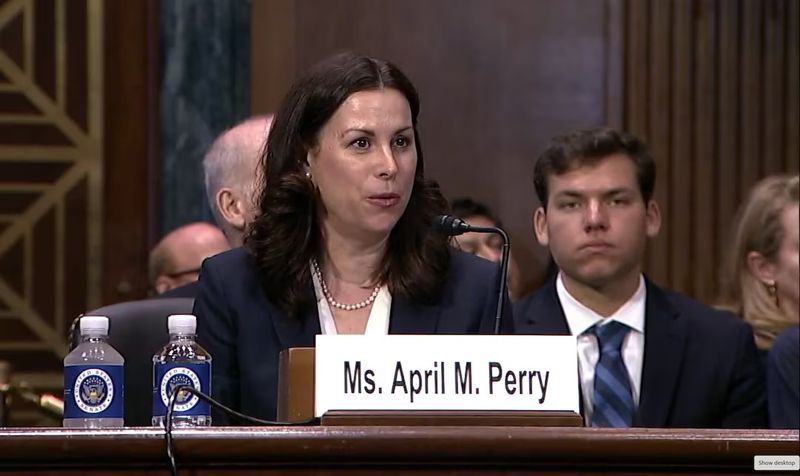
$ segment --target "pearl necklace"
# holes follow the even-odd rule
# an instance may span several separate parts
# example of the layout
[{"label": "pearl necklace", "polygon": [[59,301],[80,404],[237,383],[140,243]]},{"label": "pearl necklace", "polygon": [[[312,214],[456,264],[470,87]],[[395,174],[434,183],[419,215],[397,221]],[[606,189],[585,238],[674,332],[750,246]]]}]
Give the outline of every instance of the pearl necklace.
[{"label": "pearl necklace", "polygon": [[360,302],[352,304],[344,304],[340,303],[333,298],[324,279],[317,261],[313,258],[312,261],[313,270],[320,283],[324,296],[330,305],[338,309],[348,311],[361,309],[368,306],[374,302],[380,290],[381,286],[377,285],[373,290],[370,296],[366,299]]}]

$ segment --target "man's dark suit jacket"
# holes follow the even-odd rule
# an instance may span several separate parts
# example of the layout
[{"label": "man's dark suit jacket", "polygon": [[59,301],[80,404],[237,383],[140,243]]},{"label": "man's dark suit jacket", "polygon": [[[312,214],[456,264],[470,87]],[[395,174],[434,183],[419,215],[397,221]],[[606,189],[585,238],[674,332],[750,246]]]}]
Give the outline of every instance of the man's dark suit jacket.
[{"label": "man's dark suit jacket", "polygon": [[[646,280],[645,343],[640,398],[634,425],[639,427],[690,428],[765,428],[766,420],[764,377],[750,326],[729,313],[715,310],[679,294],[662,289]],[[518,302],[514,307],[515,331],[520,334],[569,335],[570,331],[556,291],[556,282],[553,278],[544,288]]]},{"label": "man's dark suit jacket", "polygon": [[174,288],[163,293],[152,297],[154,298],[196,298],[197,294],[199,290],[199,284],[196,280],[178,287]]},{"label": "man's dark suit jacket", "polygon": [[[265,296],[253,258],[243,249],[238,248],[207,259],[202,266],[199,291],[193,312],[198,316],[198,341],[212,355],[212,395],[223,403],[247,415],[269,420],[276,419],[278,358],[281,350],[294,347],[314,347],[316,335],[321,333],[316,305],[299,319],[291,319]],[[493,331],[497,300],[497,277],[500,271],[496,264],[453,249],[450,269],[438,303],[434,305],[421,305],[393,295],[388,333],[395,334],[488,334]],[[510,306],[506,306],[503,321],[503,331],[510,334],[513,324]],[[214,425],[235,423],[225,416],[214,413]]]}]

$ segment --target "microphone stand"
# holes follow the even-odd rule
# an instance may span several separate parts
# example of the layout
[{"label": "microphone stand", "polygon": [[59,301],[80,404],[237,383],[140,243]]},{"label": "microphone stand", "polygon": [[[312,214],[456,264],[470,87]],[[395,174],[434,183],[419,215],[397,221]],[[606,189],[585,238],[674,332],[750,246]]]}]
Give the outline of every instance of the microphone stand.
[{"label": "microphone stand", "polygon": [[501,266],[500,287],[498,293],[498,299],[494,327],[494,335],[500,334],[502,318],[505,302],[508,296],[507,285],[507,274],[509,258],[510,244],[510,239],[507,233],[501,227],[481,227],[469,225],[461,219],[451,215],[441,215],[436,217],[432,224],[433,229],[449,236],[456,236],[470,232],[499,234],[503,240],[501,260]]},{"label": "microphone stand", "polygon": [[4,361],[0,361],[0,428],[8,426],[8,417],[7,396],[10,392],[10,372],[11,370],[10,363]]},{"label": "microphone stand", "polygon": [[501,236],[503,240],[501,255],[501,261],[500,265],[501,269],[500,285],[497,305],[494,326],[494,334],[499,336],[501,329],[501,324],[504,307],[507,296],[507,274],[509,261],[510,247],[510,238],[504,230],[498,227],[478,227],[469,225],[468,232],[491,233],[497,234]]},{"label": "microphone stand", "polygon": [[[496,228],[503,238],[501,264],[500,293],[507,289],[507,275],[509,262],[510,244],[510,239],[505,231],[500,228]],[[500,335],[501,321],[504,309],[504,305],[507,297],[507,292],[498,298],[494,329],[494,335]]]}]

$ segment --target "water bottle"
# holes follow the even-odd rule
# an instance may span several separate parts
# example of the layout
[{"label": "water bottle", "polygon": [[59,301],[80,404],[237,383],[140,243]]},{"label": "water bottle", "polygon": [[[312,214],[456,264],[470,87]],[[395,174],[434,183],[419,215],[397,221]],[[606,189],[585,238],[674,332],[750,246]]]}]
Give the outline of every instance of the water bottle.
[{"label": "water bottle", "polygon": [[81,343],[64,358],[64,413],[63,426],[70,428],[99,428],[120,427],[124,426],[123,413],[124,391],[124,358],[111,346],[106,342],[108,334],[109,322],[107,316],[81,316],[80,325]]},{"label": "water bottle", "polygon": [[[211,378],[211,355],[195,342],[196,326],[196,317],[192,315],[170,315],[168,319],[169,343],[153,357],[153,412],[152,425],[164,427],[170,397],[174,389],[183,386],[190,386],[210,396]],[[211,424],[210,406],[193,394],[180,391],[176,397],[173,412],[173,427],[207,426]]]}]

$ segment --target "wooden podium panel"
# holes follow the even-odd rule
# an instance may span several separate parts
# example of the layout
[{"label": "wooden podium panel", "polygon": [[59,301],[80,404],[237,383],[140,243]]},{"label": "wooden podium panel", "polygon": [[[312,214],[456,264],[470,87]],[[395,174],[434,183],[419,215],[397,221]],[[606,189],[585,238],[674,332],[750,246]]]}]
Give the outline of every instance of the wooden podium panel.
[{"label": "wooden podium panel", "polygon": [[410,411],[336,411],[327,411],[321,418],[321,425],[326,426],[487,426],[501,426],[505,427],[516,426],[549,427],[583,427],[583,421],[581,416],[573,412],[545,411],[432,411],[428,410]]},{"label": "wooden podium panel", "polygon": [[[511,427],[333,427],[313,426],[309,427],[212,428],[175,431],[175,450],[180,474],[205,475],[366,474],[476,474],[480,475],[546,473],[640,474],[657,472],[663,474],[748,474],[752,472],[754,455],[792,455],[800,452],[800,437],[797,430],[692,430]],[[51,429],[0,429],[0,473],[19,475],[99,475],[167,475],[164,435],[159,429],[127,429],[95,431]]]},{"label": "wooden podium panel", "polygon": [[315,411],[314,405],[315,401],[314,387],[315,371],[315,348],[290,348],[282,351],[279,355],[279,371],[277,409],[277,421],[286,422],[304,422],[313,418]]},{"label": "wooden podium panel", "polygon": [[[544,411],[428,411],[424,410],[408,411],[345,411],[338,410],[327,412],[322,418],[322,424],[328,426],[501,426],[578,427],[583,426],[582,417],[574,412]],[[277,420],[283,422],[304,422],[312,420],[315,415],[315,348],[291,348],[281,351],[279,358],[279,378],[277,408]]]}]

